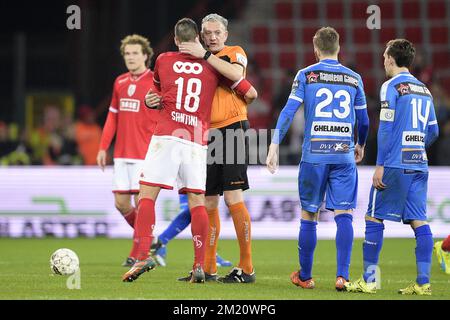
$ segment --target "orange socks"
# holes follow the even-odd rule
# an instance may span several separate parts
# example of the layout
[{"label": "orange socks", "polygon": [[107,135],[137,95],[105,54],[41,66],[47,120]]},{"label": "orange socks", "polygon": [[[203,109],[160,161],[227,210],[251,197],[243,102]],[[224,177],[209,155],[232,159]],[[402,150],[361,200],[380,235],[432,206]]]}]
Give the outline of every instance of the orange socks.
[{"label": "orange socks", "polygon": [[219,212],[218,208],[207,211],[209,220],[208,234],[206,246],[205,259],[205,267],[204,269],[206,273],[213,274],[217,272],[216,258],[217,242],[220,231],[220,223]]},{"label": "orange socks", "polygon": [[245,273],[249,274],[253,272],[253,268],[251,254],[251,221],[249,213],[246,207],[244,202],[240,202],[229,206],[229,209],[232,217],[236,232],[240,248],[240,261],[238,266],[243,269]]}]

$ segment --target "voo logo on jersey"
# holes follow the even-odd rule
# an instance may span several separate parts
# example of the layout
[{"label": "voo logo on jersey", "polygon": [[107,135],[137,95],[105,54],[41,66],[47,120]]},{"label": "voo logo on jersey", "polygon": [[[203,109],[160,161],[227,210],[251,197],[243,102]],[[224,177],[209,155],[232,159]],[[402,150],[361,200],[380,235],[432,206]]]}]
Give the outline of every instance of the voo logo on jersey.
[{"label": "voo logo on jersey", "polygon": [[202,65],[198,63],[194,63],[177,61],[173,64],[173,71],[177,73],[194,74],[196,75],[202,73],[203,69]]}]

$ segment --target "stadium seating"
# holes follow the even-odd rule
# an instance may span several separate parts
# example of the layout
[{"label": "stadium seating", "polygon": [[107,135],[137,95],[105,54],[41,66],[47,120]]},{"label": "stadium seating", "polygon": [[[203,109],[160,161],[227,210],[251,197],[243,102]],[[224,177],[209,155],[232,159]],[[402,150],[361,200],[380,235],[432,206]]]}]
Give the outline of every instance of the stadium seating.
[{"label": "stadium seating", "polygon": [[[316,61],[312,50],[312,39],[317,28],[323,24],[335,27],[340,34],[341,38],[342,54],[343,61],[350,63],[354,62],[354,67],[361,73],[365,80],[366,91],[373,90],[375,94],[385,77],[382,61],[382,56],[385,42],[398,37],[404,37],[414,42],[417,48],[427,54],[425,59],[439,74],[439,78],[447,79],[450,74],[450,63],[448,45],[449,37],[448,12],[450,12],[450,2],[437,0],[424,1],[418,0],[388,1],[377,1],[381,11],[381,30],[369,30],[366,26],[366,21],[369,16],[366,12],[368,5],[366,1],[358,0],[332,1],[308,0],[279,0],[273,2],[266,12],[270,13],[271,17],[264,16],[264,21],[250,25],[251,44],[249,50],[259,67],[264,70],[268,81],[274,84],[273,92],[278,92],[280,69],[293,69],[297,70]],[[252,1],[251,11],[256,12],[259,4],[268,2]],[[450,83],[441,83],[450,92]]]}]

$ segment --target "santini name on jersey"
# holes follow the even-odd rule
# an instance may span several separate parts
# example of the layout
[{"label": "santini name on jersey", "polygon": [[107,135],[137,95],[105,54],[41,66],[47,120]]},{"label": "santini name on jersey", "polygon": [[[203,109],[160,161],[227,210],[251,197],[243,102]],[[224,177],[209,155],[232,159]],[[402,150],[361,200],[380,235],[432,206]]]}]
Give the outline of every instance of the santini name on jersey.
[{"label": "santini name on jersey", "polygon": [[316,136],[340,136],[351,137],[352,133],[352,127],[350,123],[331,122],[317,121],[313,121],[311,129],[311,135]]},{"label": "santini name on jersey", "polygon": [[196,127],[198,123],[198,119],[197,117],[192,115],[188,115],[183,113],[172,111],[171,114],[172,120],[177,122],[185,124],[185,125],[194,126]]}]

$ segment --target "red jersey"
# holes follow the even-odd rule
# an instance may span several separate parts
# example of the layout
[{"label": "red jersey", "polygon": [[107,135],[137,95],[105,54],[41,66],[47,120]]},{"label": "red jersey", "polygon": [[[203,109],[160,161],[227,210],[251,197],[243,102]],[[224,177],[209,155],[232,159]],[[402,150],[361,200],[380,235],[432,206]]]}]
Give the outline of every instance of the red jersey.
[{"label": "red jersey", "polygon": [[150,141],[153,134],[158,117],[158,111],[147,108],[144,103],[145,96],[151,88],[157,93],[157,90],[153,84],[153,73],[149,69],[139,76],[133,76],[128,72],[117,77],[114,83],[112,99],[109,110],[108,118],[103,131],[101,145],[101,149],[107,150],[115,133],[116,138],[114,154],[114,158],[133,159],[137,159],[141,160],[145,158]]},{"label": "red jersey", "polygon": [[180,138],[203,145],[207,145],[207,132],[209,128],[211,115],[211,107],[215,92],[218,85],[220,76],[204,59],[199,59],[186,54],[175,52],[168,52],[160,55],[156,61],[154,71],[154,81],[155,85],[160,91],[163,101],[163,105],[154,134],[158,136],[172,136]]}]

